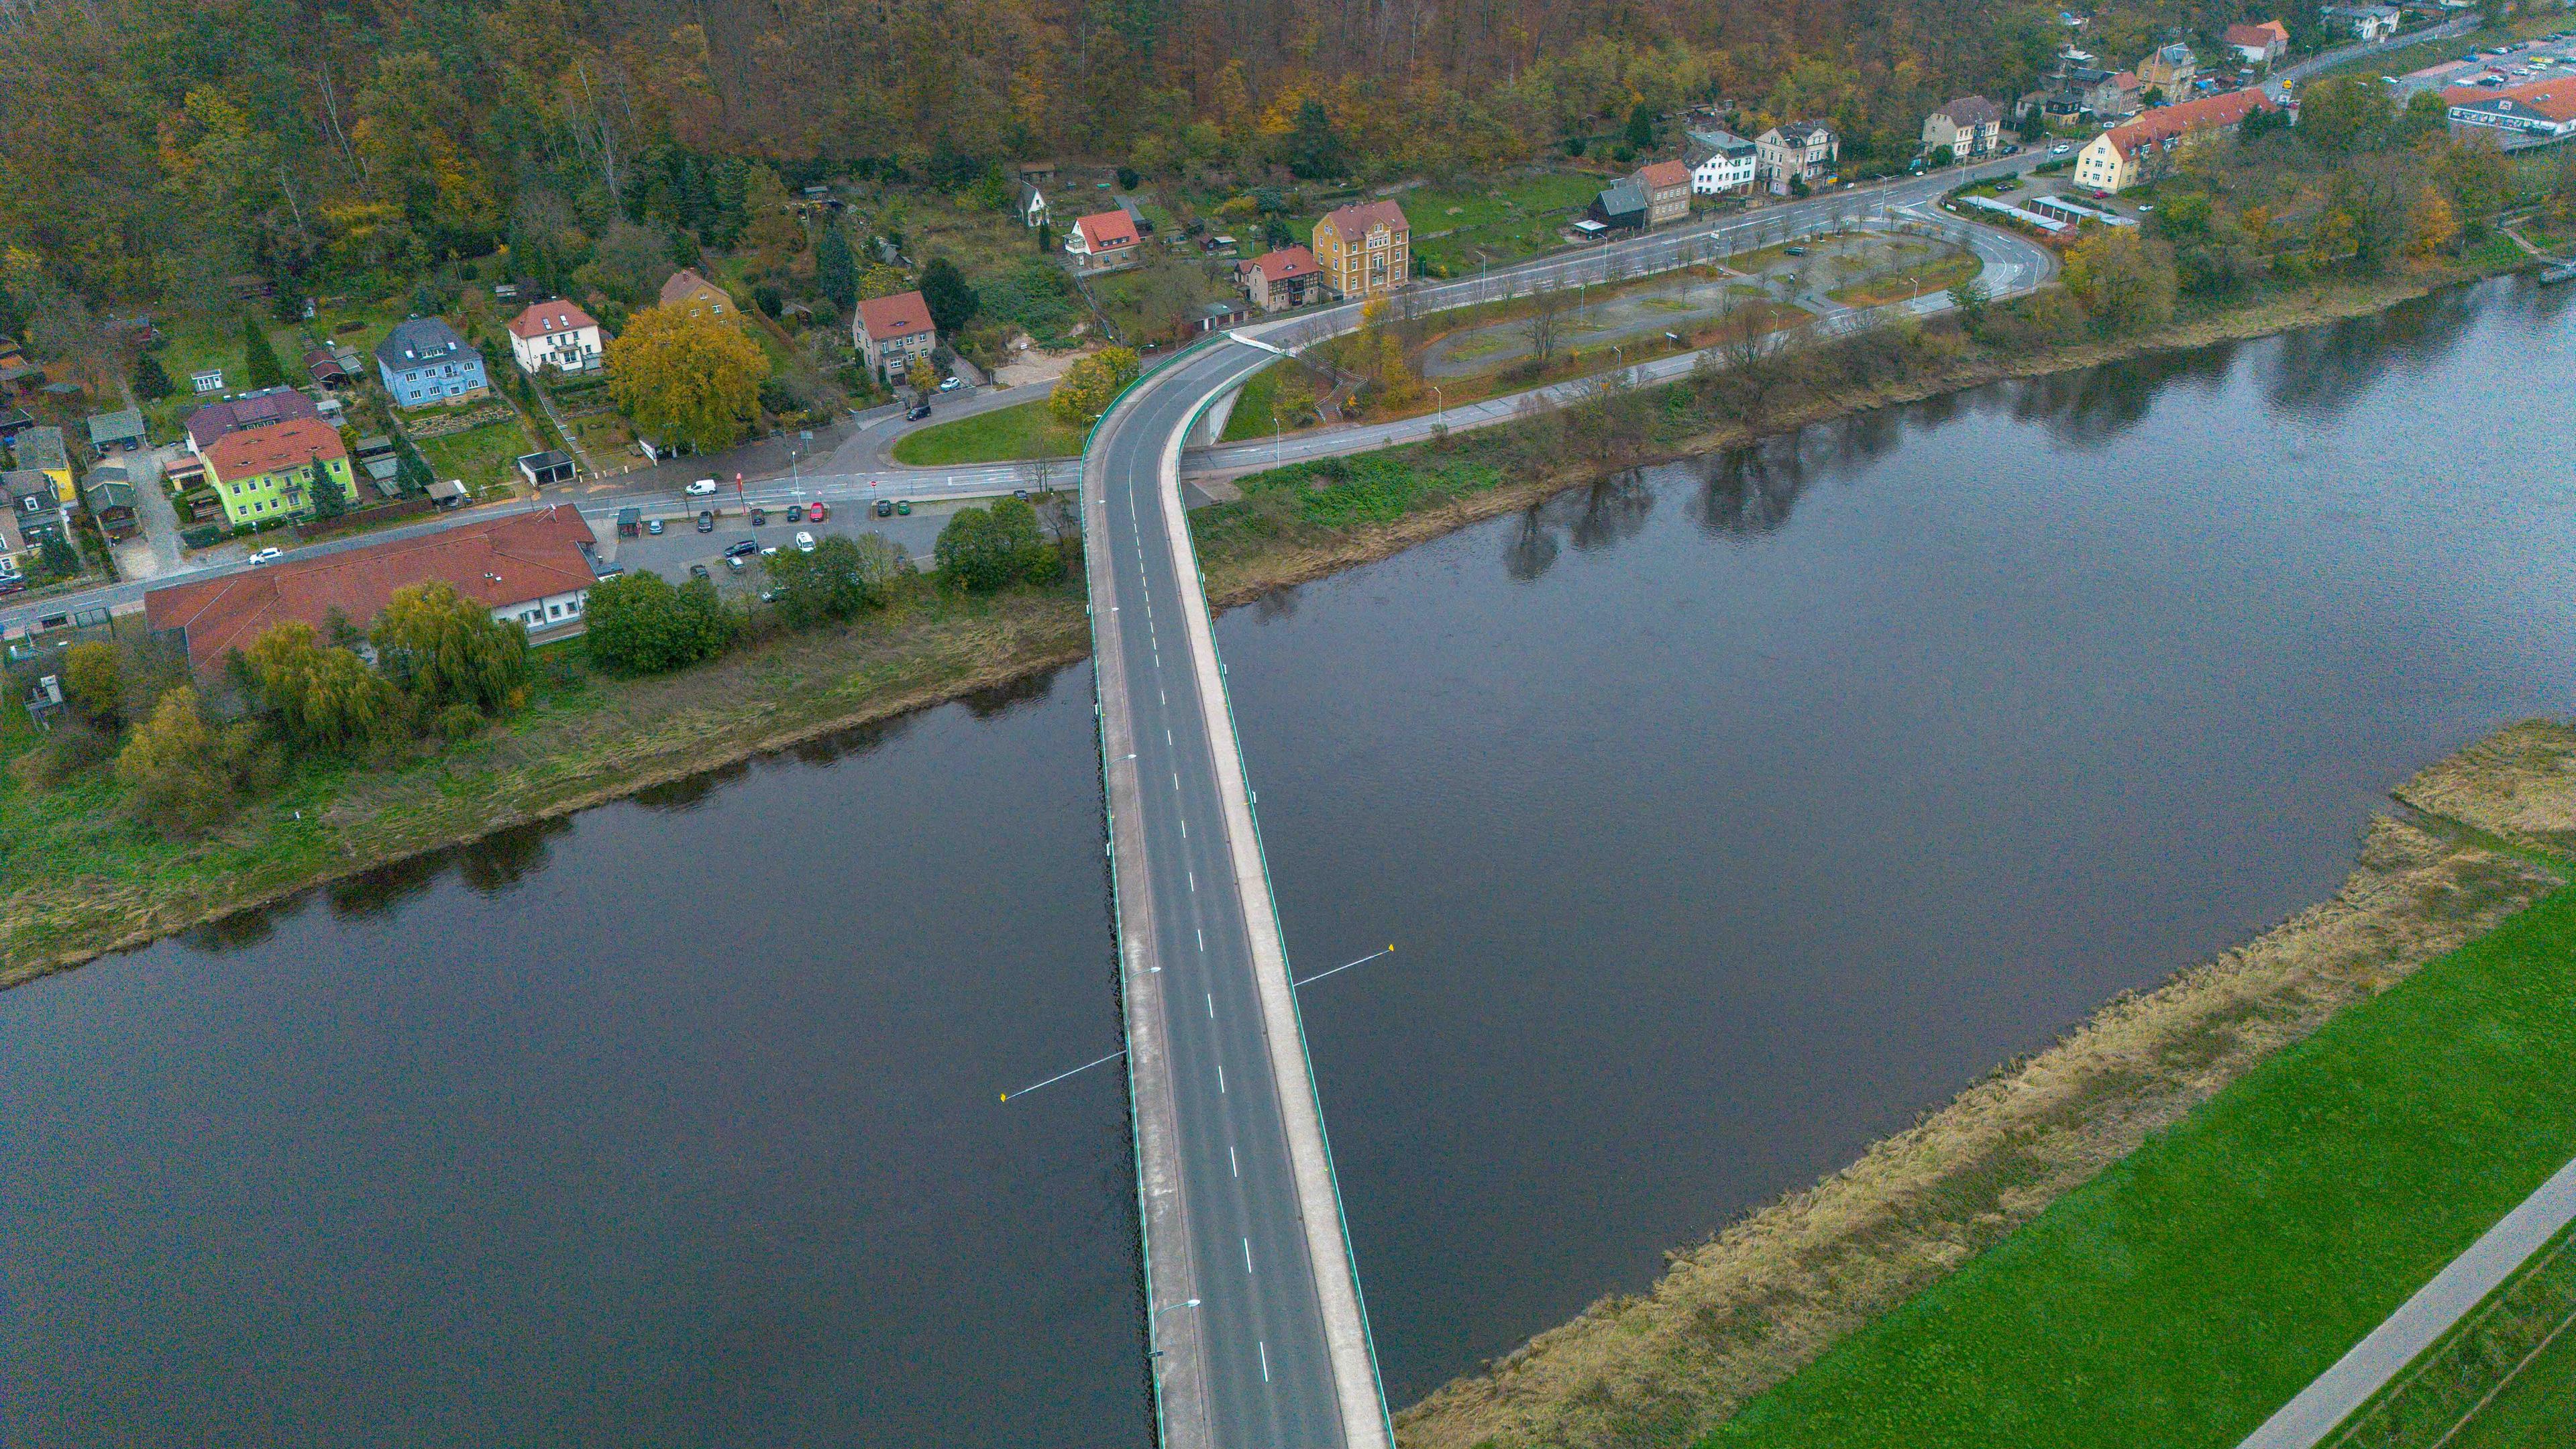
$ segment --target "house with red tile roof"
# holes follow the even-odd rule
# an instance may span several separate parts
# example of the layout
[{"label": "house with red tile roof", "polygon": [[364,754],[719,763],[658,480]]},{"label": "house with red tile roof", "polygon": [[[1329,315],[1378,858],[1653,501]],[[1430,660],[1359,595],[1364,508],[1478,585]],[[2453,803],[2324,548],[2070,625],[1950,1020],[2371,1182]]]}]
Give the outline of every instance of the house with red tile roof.
[{"label": "house with red tile roof", "polygon": [[1649,164],[1638,169],[1631,178],[1647,196],[1647,228],[1687,219],[1691,192],[1691,168],[1686,162],[1677,159]]},{"label": "house with red tile roof", "polygon": [[550,367],[560,372],[588,372],[601,367],[605,335],[599,323],[578,305],[561,299],[530,304],[507,324],[514,358],[524,373],[535,375]]},{"label": "house with red tile roof", "polygon": [[592,530],[572,508],[550,508],[540,512],[475,523],[344,551],[287,560],[241,573],[150,590],[145,597],[146,618],[154,630],[184,629],[190,663],[200,669],[215,666],[231,648],[246,649],[266,630],[289,621],[322,629],[335,611],[364,630],[399,589],[432,581],[446,582],[505,622],[519,622],[535,632],[577,623],[595,574],[591,562]]},{"label": "house with red tile roof", "polygon": [[1319,219],[1314,228],[1312,251],[1323,272],[1324,282],[1339,296],[1353,299],[1377,295],[1402,287],[1410,280],[1409,221],[1399,205],[1391,199],[1340,207]]},{"label": "house with red tile roof", "polygon": [[2464,139],[2484,137],[2503,149],[2514,150],[2555,141],[2576,133],[2576,76],[2563,76],[2497,89],[2472,86],[2447,88],[2443,93],[2451,135]]},{"label": "house with red tile roof", "polygon": [[2267,67],[2281,58],[2289,47],[2289,36],[2282,22],[2276,19],[2256,24],[2237,24],[2229,26],[2224,34],[2224,43],[2247,65]]},{"label": "house with red tile roof", "polygon": [[339,430],[316,417],[297,417],[285,421],[228,433],[215,440],[201,455],[228,523],[236,527],[281,522],[311,513],[315,505],[312,490],[316,477],[326,476],[340,487],[343,502],[355,500],[354,475]]},{"label": "house with red tile roof", "polygon": [[868,370],[889,381],[900,380],[914,357],[930,357],[939,339],[922,293],[917,290],[858,302],[853,322],[853,337]]},{"label": "house with red tile roof", "polygon": [[2161,168],[2162,160],[2191,136],[2231,129],[2253,112],[2279,109],[2259,86],[2144,111],[2137,118],[2096,137],[2079,152],[2072,176],[2077,185],[2103,192],[2117,192],[2149,178]]},{"label": "house with red tile roof", "polygon": [[1084,216],[1078,220],[1064,245],[1064,250],[1085,270],[1125,265],[1138,253],[1139,235],[1134,217],[1123,208]]},{"label": "house with red tile roof", "polygon": [[1321,267],[1308,247],[1291,245],[1237,263],[1237,275],[1252,304],[1264,311],[1276,311],[1299,306],[1321,295]]}]

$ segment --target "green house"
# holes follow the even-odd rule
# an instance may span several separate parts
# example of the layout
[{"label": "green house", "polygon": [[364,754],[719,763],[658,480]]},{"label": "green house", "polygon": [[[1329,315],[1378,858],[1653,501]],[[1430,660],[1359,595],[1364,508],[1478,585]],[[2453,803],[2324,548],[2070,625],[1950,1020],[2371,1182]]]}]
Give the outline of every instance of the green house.
[{"label": "green house", "polygon": [[205,449],[203,457],[228,523],[236,526],[274,522],[310,514],[314,507],[312,485],[317,467],[338,484],[344,501],[355,502],[354,480],[347,452],[338,431],[317,418],[299,418],[227,434]]}]

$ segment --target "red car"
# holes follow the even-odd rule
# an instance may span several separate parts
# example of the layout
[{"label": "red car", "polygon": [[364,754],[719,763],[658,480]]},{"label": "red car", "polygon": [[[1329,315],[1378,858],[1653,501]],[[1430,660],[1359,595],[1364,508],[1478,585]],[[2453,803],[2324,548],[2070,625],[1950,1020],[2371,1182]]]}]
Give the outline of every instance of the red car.
[{"label": "red car", "polygon": [[815,502],[807,505],[807,509],[809,521],[816,522],[824,522],[828,516],[827,506],[821,502]]}]

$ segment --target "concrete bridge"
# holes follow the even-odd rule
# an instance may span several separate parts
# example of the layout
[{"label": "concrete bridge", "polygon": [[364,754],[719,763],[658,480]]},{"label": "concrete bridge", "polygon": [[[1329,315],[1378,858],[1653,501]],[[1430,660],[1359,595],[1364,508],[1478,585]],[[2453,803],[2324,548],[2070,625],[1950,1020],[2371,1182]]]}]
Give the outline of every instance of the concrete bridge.
[{"label": "concrete bridge", "polygon": [[[1129,389],[1094,429],[1082,463],[1081,490],[1148,1288],[1149,1331],[1161,1442],[1174,1449],[1392,1449],[1392,1436],[1282,936],[1179,485],[1184,444],[1206,409],[1285,353],[1359,326],[1359,308],[1346,305],[1253,325],[1193,346]],[[1937,225],[1925,203],[1968,177],[1957,171],[1863,195],[1820,198],[1715,227],[1656,234],[1409,292],[1422,310],[1667,270],[1891,209]],[[2047,255],[2013,237],[1951,224],[1987,261],[1988,284],[1999,294],[2036,287],[2049,273]],[[1633,369],[1643,381],[1690,364],[1681,357]]]}]

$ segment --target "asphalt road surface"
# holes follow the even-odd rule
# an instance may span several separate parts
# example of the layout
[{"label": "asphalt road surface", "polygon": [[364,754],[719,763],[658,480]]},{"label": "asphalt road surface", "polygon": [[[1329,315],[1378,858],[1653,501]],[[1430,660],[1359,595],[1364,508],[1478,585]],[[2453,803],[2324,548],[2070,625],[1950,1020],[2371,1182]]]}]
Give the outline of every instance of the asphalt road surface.
[{"label": "asphalt road surface", "polygon": [[[1382,1408],[1280,941],[1194,562],[1176,551],[1181,499],[1162,477],[1177,434],[1197,407],[1274,359],[1256,348],[1221,342],[1192,353],[1139,388],[1092,445],[1099,491],[1086,501],[1095,559],[1094,618],[1102,660],[1104,726],[1110,766],[1116,844],[1122,948],[1131,986],[1131,1040],[1143,1038],[1135,1084],[1146,1173],[1157,1376],[1167,1444],[1248,1449],[1371,1449],[1386,1442]],[[1155,1212],[1156,1182],[1178,1189],[1178,1212]]]}]

